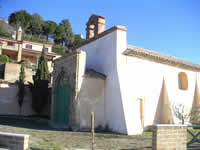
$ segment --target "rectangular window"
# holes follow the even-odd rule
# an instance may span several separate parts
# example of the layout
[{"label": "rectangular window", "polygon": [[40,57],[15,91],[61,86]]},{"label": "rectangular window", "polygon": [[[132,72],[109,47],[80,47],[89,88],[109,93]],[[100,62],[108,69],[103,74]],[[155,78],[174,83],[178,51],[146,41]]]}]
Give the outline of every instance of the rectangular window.
[{"label": "rectangular window", "polygon": [[27,43],[25,47],[28,49],[32,49],[32,45],[29,45]]},{"label": "rectangular window", "polygon": [[45,52],[48,52],[48,48],[45,48]]},{"label": "rectangular window", "polygon": [[14,46],[14,43],[10,42],[9,43],[8,41],[7,46]]}]

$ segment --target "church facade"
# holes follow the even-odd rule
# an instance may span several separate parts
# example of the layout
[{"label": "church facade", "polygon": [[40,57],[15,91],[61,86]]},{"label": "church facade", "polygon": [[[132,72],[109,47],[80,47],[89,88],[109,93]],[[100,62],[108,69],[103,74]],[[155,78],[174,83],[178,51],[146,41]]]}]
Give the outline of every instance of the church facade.
[{"label": "church facade", "polygon": [[94,112],[95,116],[95,128],[109,129],[114,132],[130,135],[142,133],[144,129],[153,124],[165,124],[180,123],[181,121],[174,115],[173,104],[183,104],[189,113],[192,108],[200,104],[199,90],[198,87],[200,81],[199,77],[200,65],[183,59],[128,45],[126,37],[127,33],[125,26],[115,26],[105,31],[105,17],[96,15],[92,15],[87,24],[87,40],[76,48],[72,53],[60,58],[55,61],[53,76],[51,119],[56,125],[60,124],[80,130],[90,129],[90,112]]}]

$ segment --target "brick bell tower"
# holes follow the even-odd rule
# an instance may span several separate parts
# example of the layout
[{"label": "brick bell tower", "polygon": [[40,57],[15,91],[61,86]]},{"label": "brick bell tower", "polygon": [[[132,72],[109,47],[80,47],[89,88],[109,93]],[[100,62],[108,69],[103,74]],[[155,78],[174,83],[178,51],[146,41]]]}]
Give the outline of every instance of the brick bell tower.
[{"label": "brick bell tower", "polygon": [[87,25],[86,32],[86,39],[90,39],[97,36],[99,34],[105,31],[106,27],[105,26],[105,22],[106,18],[105,17],[93,14],[89,19],[86,25]]}]

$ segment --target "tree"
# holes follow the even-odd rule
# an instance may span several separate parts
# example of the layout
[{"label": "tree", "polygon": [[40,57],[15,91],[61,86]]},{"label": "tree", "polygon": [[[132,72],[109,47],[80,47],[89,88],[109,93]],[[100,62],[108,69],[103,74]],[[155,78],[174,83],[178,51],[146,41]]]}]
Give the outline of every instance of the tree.
[{"label": "tree", "polygon": [[31,23],[32,17],[29,13],[24,10],[22,10],[15,12],[11,13],[11,14],[8,19],[9,23],[10,24],[16,28],[17,30],[19,26],[21,26],[25,32],[29,32],[29,31],[28,29]]},{"label": "tree", "polygon": [[83,36],[79,35],[76,34],[74,39],[73,46],[74,47],[81,44],[81,43],[85,41],[82,37]]},{"label": "tree", "polygon": [[23,62],[22,62],[20,70],[19,80],[18,85],[19,90],[18,91],[18,103],[20,107],[20,115],[21,113],[21,108],[24,100],[25,90],[24,81],[25,77],[24,64]]},{"label": "tree", "polygon": [[48,101],[49,95],[48,82],[49,84],[50,75],[48,69],[48,64],[47,66],[48,61],[45,52],[45,47],[43,47],[43,50],[39,60],[37,69],[36,73],[33,77],[33,84],[30,83],[30,86],[32,94],[32,107],[34,111],[40,114],[47,103]]},{"label": "tree", "polygon": [[181,120],[182,124],[184,124],[186,120],[188,120],[190,116],[190,114],[189,109],[188,111],[184,104],[180,103],[174,103],[173,106],[173,111],[176,117],[180,120]]},{"label": "tree", "polygon": [[29,29],[31,33],[31,34],[39,36],[42,32],[42,29],[44,22],[41,16],[37,13],[36,13],[32,15],[32,18],[30,24]]},{"label": "tree", "polygon": [[63,47],[64,43],[64,37],[65,33],[64,35],[65,30],[63,26],[59,25],[59,27],[58,25],[54,33],[54,42],[57,44],[62,44]]},{"label": "tree", "polygon": [[70,47],[71,47],[74,41],[74,34],[72,30],[71,24],[68,19],[65,19],[61,21],[60,26],[61,26],[65,29],[64,30],[63,45],[65,42],[65,46],[69,48]]},{"label": "tree", "polygon": [[45,21],[43,25],[43,35],[47,36],[46,37],[46,41],[48,41],[49,36],[54,34],[55,30],[56,30],[57,24],[53,21]]}]

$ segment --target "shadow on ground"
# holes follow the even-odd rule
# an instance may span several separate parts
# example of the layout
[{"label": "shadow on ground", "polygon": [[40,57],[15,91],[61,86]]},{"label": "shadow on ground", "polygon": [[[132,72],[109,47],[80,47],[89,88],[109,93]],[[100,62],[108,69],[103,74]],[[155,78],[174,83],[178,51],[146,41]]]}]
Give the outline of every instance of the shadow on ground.
[{"label": "shadow on ground", "polygon": [[23,128],[31,129],[46,130],[54,130],[58,131],[57,130],[49,126],[49,120],[33,118],[24,118],[18,117],[20,118],[14,117],[8,117],[0,116],[0,125],[4,125],[9,126]]}]

